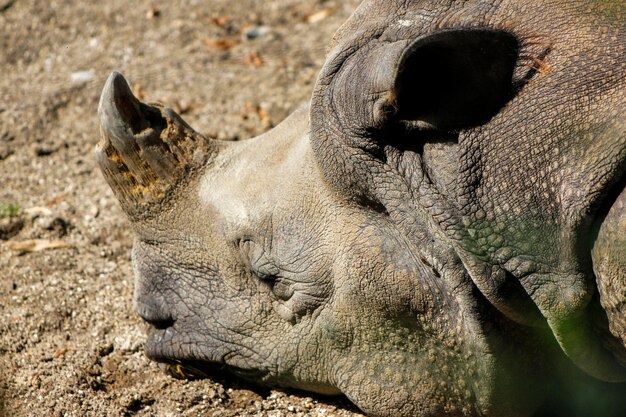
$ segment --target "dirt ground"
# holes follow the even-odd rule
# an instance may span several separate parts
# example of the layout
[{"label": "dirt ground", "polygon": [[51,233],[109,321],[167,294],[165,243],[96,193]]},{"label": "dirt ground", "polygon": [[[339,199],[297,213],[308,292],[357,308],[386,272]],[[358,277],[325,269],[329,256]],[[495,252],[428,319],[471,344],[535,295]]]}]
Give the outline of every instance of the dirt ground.
[{"label": "dirt ground", "polygon": [[128,223],[95,164],[93,149],[98,140],[97,108],[100,91],[108,74],[117,69],[128,78],[136,94],[146,101],[159,101],[177,110],[198,131],[218,139],[243,140],[271,128],[309,96],[331,35],[359,1],[272,0],[140,1],[0,0],[0,416],[360,416],[348,400],[310,396],[304,393],[253,388],[237,380],[218,377],[214,380],[180,381],[165,375],[142,354],[146,328],[131,307],[133,279],[130,263],[132,237]]}]

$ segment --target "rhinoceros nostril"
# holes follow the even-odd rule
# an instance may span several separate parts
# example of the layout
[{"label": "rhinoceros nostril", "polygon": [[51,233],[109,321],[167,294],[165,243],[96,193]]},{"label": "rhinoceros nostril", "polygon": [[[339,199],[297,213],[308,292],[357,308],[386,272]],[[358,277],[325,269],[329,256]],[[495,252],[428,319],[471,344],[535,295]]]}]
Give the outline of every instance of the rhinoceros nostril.
[{"label": "rhinoceros nostril", "polygon": [[149,321],[152,326],[157,329],[165,329],[174,325],[174,320],[171,318],[169,319],[157,321]]},{"label": "rhinoceros nostril", "polygon": [[164,329],[172,326],[175,322],[175,321],[172,315],[164,306],[162,302],[153,298],[139,297],[135,301],[135,309],[143,320],[145,320],[157,329]]}]

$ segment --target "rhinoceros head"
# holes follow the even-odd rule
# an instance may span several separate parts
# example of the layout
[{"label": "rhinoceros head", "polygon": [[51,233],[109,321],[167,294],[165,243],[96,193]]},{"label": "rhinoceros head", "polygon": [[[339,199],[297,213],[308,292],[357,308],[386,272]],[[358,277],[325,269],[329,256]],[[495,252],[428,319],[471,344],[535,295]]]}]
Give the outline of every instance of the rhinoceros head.
[{"label": "rhinoceros head", "polygon": [[344,393],[364,410],[375,415],[439,416],[456,415],[525,416],[537,407],[546,382],[556,380],[562,359],[566,357],[591,376],[608,381],[626,380],[625,267],[624,262],[626,142],[624,134],[624,37],[621,5],[564,3],[561,9],[547,9],[541,2],[365,2],[338,32],[309,103],[268,133],[244,142],[218,142],[199,135],[172,110],[137,101],[121,74],[113,73],[105,85],[99,108],[102,139],[97,151],[100,167],[134,227],[135,307],[153,328],[145,347],[147,355],[182,374],[199,375],[216,366],[256,381],[330,394]]}]

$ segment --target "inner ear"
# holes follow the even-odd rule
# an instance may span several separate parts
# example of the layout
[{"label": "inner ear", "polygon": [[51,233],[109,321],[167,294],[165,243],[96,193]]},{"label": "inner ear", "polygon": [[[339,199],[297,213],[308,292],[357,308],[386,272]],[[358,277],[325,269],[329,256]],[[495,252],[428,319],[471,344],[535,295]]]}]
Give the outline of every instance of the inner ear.
[{"label": "inner ear", "polygon": [[440,32],[418,39],[404,52],[400,61],[395,85],[396,107],[396,117],[402,120],[419,122],[422,126],[447,131],[477,126],[488,122],[514,95],[513,75],[520,47],[518,39],[509,32],[490,29],[458,29]]}]

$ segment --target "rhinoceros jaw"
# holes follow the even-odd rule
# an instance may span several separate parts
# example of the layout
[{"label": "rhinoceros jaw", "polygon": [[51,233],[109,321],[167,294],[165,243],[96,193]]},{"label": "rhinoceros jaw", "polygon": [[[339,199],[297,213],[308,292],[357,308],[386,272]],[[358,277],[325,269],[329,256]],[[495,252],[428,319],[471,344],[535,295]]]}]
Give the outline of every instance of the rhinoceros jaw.
[{"label": "rhinoceros jaw", "polygon": [[216,148],[209,140],[197,133],[176,114],[173,110],[156,105],[150,106],[140,102],[132,93],[130,88],[122,75],[114,71],[105,84],[100,101],[99,109],[101,140],[96,149],[97,158],[103,173],[125,212],[132,218],[136,219],[152,215],[160,203],[164,201],[182,181],[189,182],[191,178],[190,173],[203,167]]}]

